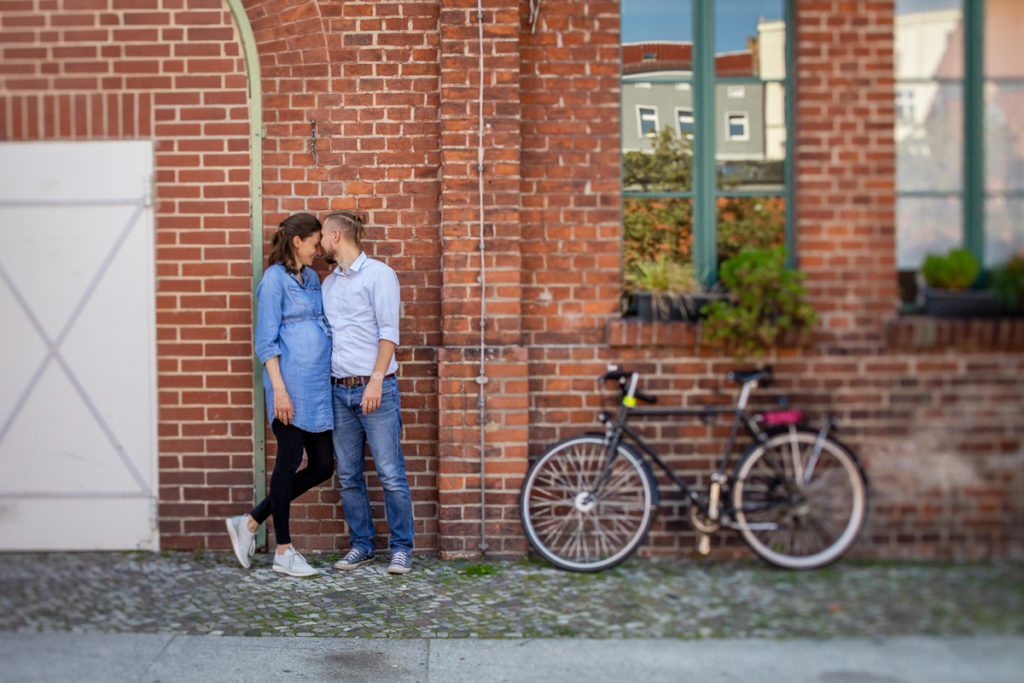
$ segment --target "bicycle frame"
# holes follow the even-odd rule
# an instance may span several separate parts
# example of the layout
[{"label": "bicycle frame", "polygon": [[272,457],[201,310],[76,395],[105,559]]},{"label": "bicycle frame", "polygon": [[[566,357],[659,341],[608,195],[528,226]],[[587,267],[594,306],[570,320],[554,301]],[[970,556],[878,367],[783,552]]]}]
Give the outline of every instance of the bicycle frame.
[{"label": "bicycle frame", "polygon": [[[732,458],[740,425],[744,427],[748,435],[756,441],[765,441],[766,434],[746,411],[751,390],[756,386],[757,381],[746,381],[741,384],[740,395],[734,407],[708,405],[697,408],[635,408],[636,384],[639,376],[633,372],[629,388],[623,397],[614,420],[606,412],[602,412],[600,420],[605,424],[608,443],[608,452],[602,474],[602,480],[609,475],[619,445],[625,436],[644,452],[680,489],[689,500],[700,508],[714,520],[718,519],[718,500],[721,487],[727,480],[726,468]],[[716,469],[711,475],[712,489],[707,506],[702,502],[697,492],[673,471],[628,423],[630,417],[696,417],[706,424],[713,418],[732,414],[733,418],[727,444]]]}]

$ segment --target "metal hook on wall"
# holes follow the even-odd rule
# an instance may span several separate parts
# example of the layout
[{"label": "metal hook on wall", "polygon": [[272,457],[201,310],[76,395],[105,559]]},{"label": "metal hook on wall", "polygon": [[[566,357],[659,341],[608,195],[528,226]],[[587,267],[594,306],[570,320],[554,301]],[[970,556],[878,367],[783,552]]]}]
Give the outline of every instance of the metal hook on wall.
[{"label": "metal hook on wall", "polygon": [[315,167],[318,167],[318,161],[316,143],[317,137],[317,128],[315,119],[311,119],[310,122],[311,127],[309,148],[312,155]]}]

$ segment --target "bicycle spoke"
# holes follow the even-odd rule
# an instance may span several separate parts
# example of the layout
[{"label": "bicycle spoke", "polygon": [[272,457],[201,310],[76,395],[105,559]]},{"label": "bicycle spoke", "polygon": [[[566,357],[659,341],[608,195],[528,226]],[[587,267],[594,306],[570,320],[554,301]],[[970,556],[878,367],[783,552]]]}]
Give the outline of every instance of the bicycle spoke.
[{"label": "bicycle spoke", "polygon": [[546,535],[553,539],[558,538],[573,521],[572,515],[564,517],[556,517],[537,524],[536,527],[539,533],[543,531],[552,531]]},{"label": "bicycle spoke", "polygon": [[602,495],[606,495],[610,492],[612,493],[626,490],[631,491],[635,490],[635,480],[631,479],[632,472],[629,470],[621,469],[618,471],[613,470],[612,475],[600,486],[598,490]]},{"label": "bicycle spoke", "polygon": [[643,510],[647,505],[642,501],[624,501],[608,500],[606,499],[601,501],[601,505],[605,507],[611,507],[620,509],[637,510]]},{"label": "bicycle spoke", "polygon": [[531,503],[531,507],[539,514],[543,514],[547,510],[553,510],[559,508],[573,508],[575,505],[574,499],[570,498],[564,498],[564,499],[544,501],[535,501]]}]

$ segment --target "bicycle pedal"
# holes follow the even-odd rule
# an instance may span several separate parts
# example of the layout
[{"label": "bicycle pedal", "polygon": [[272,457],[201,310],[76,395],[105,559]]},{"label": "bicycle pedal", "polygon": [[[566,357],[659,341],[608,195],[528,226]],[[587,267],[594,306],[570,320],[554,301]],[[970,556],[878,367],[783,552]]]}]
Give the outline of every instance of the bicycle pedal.
[{"label": "bicycle pedal", "polygon": [[698,552],[702,555],[708,555],[710,552],[710,535],[705,533],[701,533],[698,545]]}]

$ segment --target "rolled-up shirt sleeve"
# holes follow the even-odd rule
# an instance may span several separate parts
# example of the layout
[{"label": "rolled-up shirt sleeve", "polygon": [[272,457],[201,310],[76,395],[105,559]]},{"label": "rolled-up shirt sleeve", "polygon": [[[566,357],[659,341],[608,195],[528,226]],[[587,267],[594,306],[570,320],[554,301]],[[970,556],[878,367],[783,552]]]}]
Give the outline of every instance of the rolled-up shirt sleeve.
[{"label": "rolled-up shirt sleeve", "polygon": [[378,328],[378,341],[385,340],[393,342],[397,347],[399,343],[400,291],[398,279],[394,271],[388,268],[387,275],[379,278],[375,285],[373,292],[373,306]]},{"label": "rolled-up shirt sleeve", "polygon": [[281,280],[272,269],[268,270],[257,289],[257,316],[254,334],[254,350],[263,365],[271,358],[281,355],[280,340],[280,331],[282,319],[282,306],[283,290]]}]

